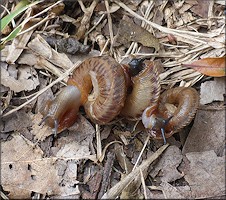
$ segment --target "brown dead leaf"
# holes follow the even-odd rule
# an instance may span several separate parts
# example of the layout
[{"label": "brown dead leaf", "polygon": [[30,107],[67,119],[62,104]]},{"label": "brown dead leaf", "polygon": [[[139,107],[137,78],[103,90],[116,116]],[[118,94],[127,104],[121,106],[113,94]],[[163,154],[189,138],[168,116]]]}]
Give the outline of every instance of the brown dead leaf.
[{"label": "brown dead leaf", "polygon": [[164,16],[162,11],[158,9],[156,9],[155,14],[153,20],[153,22],[158,24],[161,25],[162,25],[163,21],[163,18]]},{"label": "brown dead leaf", "polygon": [[42,159],[43,152],[40,148],[36,147],[29,141],[22,137],[18,135],[12,135],[12,140],[8,141],[2,143],[1,166],[1,182],[4,190],[9,192],[9,197],[14,199],[22,198],[26,199],[31,198],[31,193],[34,191],[43,194],[51,194],[59,192],[59,187],[58,183],[59,181],[56,169],[55,169],[53,161],[48,159]]},{"label": "brown dead leaf", "polygon": [[[22,53],[17,61],[18,64],[23,64],[31,66],[34,66],[39,64],[39,60],[38,56],[37,56],[30,51],[32,50],[24,50],[24,52]],[[42,69],[42,67],[39,68]]]},{"label": "brown dead leaf", "polygon": [[4,128],[3,132],[5,133],[13,131],[17,131],[19,132],[26,128],[30,127],[32,125],[31,120],[31,119],[28,113],[24,112],[26,111],[22,109],[22,110],[17,111],[14,115],[10,115],[2,119],[3,125],[4,123]]},{"label": "brown dead leaf", "polygon": [[72,140],[68,141],[66,137],[58,139],[58,148],[55,148],[55,157],[51,158],[43,158],[43,153],[41,149],[26,139],[18,135],[12,135],[13,138],[9,141],[4,142],[2,145],[2,160],[1,164],[2,176],[1,178],[3,189],[10,193],[9,198],[30,198],[32,193],[35,192],[46,195],[57,195],[67,197],[71,197],[80,193],[78,188],[77,173],[77,162],[81,159],[88,159],[90,156],[89,146],[82,143],[80,144],[76,141]]},{"label": "brown dead leaf", "polygon": [[[58,4],[48,11],[49,15],[51,13],[53,13],[57,16],[61,14],[63,11],[65,7],[65,4],[64,3],[60,3]],[[51,5],[52,4],[48,5],[51,6]]]},{"label": "brown dead leaf", "polygon": [[69,132],[71,133],[68,137],[69,140],[74,140],[78,142],[83,145],[88,146],[92,143],[94,135],[95,135],[95,130],[91,123],[84,117],[82,115],[78,115],[78,118],[76,122],[72,127],[68,128]]},{"label": "brown dead leaf", "polygon": [[1,64],[1,82],[4,86],[8,87],[13,91],[15,92],[28,91],[34,90],[39,84],[39,81],[36,70],[33,68],[28,66],[22,65],[17,69],[17,65],[13,65],[3,66]]},{"label": "brown dead leaf", "polygon": [[153,47],[157,50],[159,50],[159,43],[158,39],[151,34],[151,33],[140,26],[135,24],[135,23],[125,20],[121,20],[120,23],[118,30],[118,32],[115,38],[114,46],[118,46],[118,44],[116,43],[122,44],[128,46],[131,41],[137,42],[143,44],[141,45],[149,47]]},{"label": "brown dead leaf", "polygon": [[103,172],[100,167],[98,171],[97,171],[93,174],[91,176],[88,182],[87,183],[88,187],[89,185],[89,191],[84,191],[82,194],[82,198],[85,199],[96,199],[97,197],[97,195],[100,189],[102,178],[102,174]]},{"label": "brown dead leaf", "polygon": [[224,147],[225,141],[225,110],[198,110],[191,130],[188,136],[182,151],[183,153],[184,154],[190,152],[199,152],[211,150],[214,150],[216,154],[221,155],[222,155]]},{"label": "brown dead leaf", "polygon": [[207,81],[201,84],[200,95],[200,103],[204,105],[210,103],[214,101],[224,101],[225,87],[225,77],[220,77],[222,78],[215,78],[214,81]]},{"label": "brown dead leaf", "polygon": [[224,156],[222,157],[217,157],[216,153],[212,150],[211,151],[186,153],[186,159],[184,159],[185,163],[185,165],[180,168],[180,172],[181,171],[185,174],[184,179],[189,183],[192,197],[190,198],[195,199],[208,198],[213,197],[218,198],[216,197],[225,195],[225,160]]},{"label": "brown dead leaf", "polygon": [[1,102],[0,109],[1,111],[0,112],[1,116],[2,114],[8,107],[12,98],[13,93],[12,90],[11,92],[9,88],[2,85],[0,85],[1,100],[0,101]]},{"label": "brown dead leaf", "polygon": [[189,64],[183,64],[183,66],[188,67],[190,67],[205,75],[210,76],[216,77],[220,77],[225,76],[225,57],[222,57],[218,58],[206,58],[195,61]]},{"label": "brown dead leaf", "polygon": [[[31,36],[34,31],[34,29],[32,29],[32,30],[13,39],[12,43],[9,47],[9,52],[6,59],[6,62],[10,64],[14,64],[14,63],[19,57],[23,51],[27,44]],[[29,23],[26,23],[23,29],[23,31],[31,27],[34,24],[31,22],[27,22]]]},{"label": "brown dead leaf", "polygon": [[150,173],[150,175],[154,178],[156,178],[156,176],[159,176],[159,172],[161,174],[160,177],[161,181],[164,182],[170,182],[174,181],[183,177],[183,173],[182,175],[177,169],[182,160],[182,154],[179,148],[175,146],[170,146],[164,153],[162,157],[159,162],[158,162],[154,168]]},{"label": "brown dead leaf", "polygon": [[147,199],[164,199],[164,196],[161,190],[162,189],[156,188],[154,185],[155,188],[154,189],[152,188],[150,187],[152,186],[148,186],[146,187]]},{"label": "brown dead leaf", "polygon": [[73,65],[73,64],[69,58],[63,53],[59,53],[52,48],[50,46],[40,35],[37,35],[32,41],[28,43],[28,47],[39,55],[41,56],[52,63],[64,69],[68,69],[74,66]]},{"label": "brown dead leaf", "polygon": [[163,182],[159,185],[161,185],[163,194],[164,194],[165,199],[185,199],[185,198],[182,192],[180,192],[177,188],[166,182]]},{"label": "brown dead leaf", "polygon": [[33,123],[31,133],[36,137],[34,138],[40,141],[42,141],[49,136],[53,134],[53,132],[51,128],[43,123],[44,124],[39,125],[39,124],[41,121],[43,117],[41,113],[36,113],[38,114],[35,114],[31,116],[32,120]]},{"label": "brown dead leaf", "polygon": [[[198,15],[203,18],[207,18],[208,17],[208,13],[210,1],[196,0],[197,2],[197,4],[192,7],[191,10],[193,12],[197,15]],[[189,1],[187,1],[185,2],[189,3]]]},{"label": "brown dead leaf", "polygon": [[[75,195],[79,195],[80,193],[78,186],[77,175],[77,161],[75,160],[67,160],[69,161],[63,160],[58,160],[56,163],[55,167],[58,172],[58,174],[61,178],[61,182],[59,184],[61,187],[61,193],[59,193],[57,194],[61,197],[75,198]],[[72,151],[74,150],[69,150]],[[77,197],[78,199],[78,196]]]},{"label": "brown dead leaf", "polygon": [[65,145],[61,147],[61,149],[57,152],[56,156],[59,157],[63,158],[80,159],[89,157],[90,153],[89,146],[82,145],[80,144],[76,141],[72,141],[70,142],[66,140],[68,139],[66,138],[61,140],[65,140],[69,143],[65,143]]}]

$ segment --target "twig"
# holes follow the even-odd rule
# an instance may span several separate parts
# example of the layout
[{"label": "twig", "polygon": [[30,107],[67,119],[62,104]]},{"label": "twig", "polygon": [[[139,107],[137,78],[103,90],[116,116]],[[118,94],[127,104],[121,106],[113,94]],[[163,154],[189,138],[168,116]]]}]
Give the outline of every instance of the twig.
[{"label": "twig", "polygon": [[107,155],[107,160],[104,166],[104,170],[103,175],[101,187],[100,191],[98,195],[98,199],[100,199],[106,191],[108,187],[110,180],[110,176],[112,171],[112,167],[114,163],[115,158],[115,154],[111,152],[110,151]]},{"label": "twig", "polygon": [[142,155],[145,149],[150,138],[150,134],[149,133],[146,139],[142,149],[137,159],[132,171],[134,171],[138,164],[138,162],[139,162]]},{"label": "twig", "polygon": [[97,149],[97,159],[100,160],[102,156],[102,148],[100,134],[100,128],[98,124],[96,124],[96,135]]},{"label": "twig", "polygon": [[161,155],[164,151],[169,145],[170,144],[166,144],[159,148],[152,156],[148,157],[148,159],[142,162],[143,163],[139,166],[133,171],[127,175],[124,179],[119,182],[103,195],[101,199],[115,199],[122,191],[125,187],[129,184],[139,175],[141,169],[142,171],[146,168]]},{"label": "twig", "polygon": [[34,25],[30,27],[25,30],[20,32],[17,36],[24,34],[34,29],[43,23],[51,19],[55,18],[56,17],[52,14],[47,16],[46,17]]},{"label": "twig", "polygon": [[197,39],[190,36],[190,35],[197,36],[210,37],[210,35],[201,33],[194,32],[181,30],[172,29],[164,27],[150,21],[149,21],[135,12],[133,11],[123,3],[122,2],[117,0],[112,0],[125,10],[135,17],[139,19],[144,21],[151,26],[163,32],[172,34],[195,41],[203,44],[207,44],[207,42],[202,40]]},{"label": "twig", "polygon": [[113,41],[113,34],[112,21],[109,9],[109,4],[108,0],[105,0],[105,5],[107,12],[108,24],[110,37],[111,43],[111,48],[109,49],[112,49]]},{"label": "twig", "polygon": [[145,199],[149,199],[147,197],[147,193],[146,188],[144,176],[142,170],[140,170],[141,182],[143,187],[144,193],[144,194]]},{"label": "twig", "polygon": [[78,0],[78,2],[81,8],[84,13],[84,15],[80,23],[82,24],[79,27],[77,31],[76,36],[78,40],[85,36],[85,33],[89,26],[90,20],[93,13],[94,9],[96,6],[99,0],[94,0],[90,6],[91,7],[85,8],[85,7],[82,0]]},{"label": "twig", "polygon": [[105,14],[102,14],[102,15],[95,25],[87,32],[85,33],[85,37],[86,36],[94,30],[99,24],[102,20],[104,18]]}]

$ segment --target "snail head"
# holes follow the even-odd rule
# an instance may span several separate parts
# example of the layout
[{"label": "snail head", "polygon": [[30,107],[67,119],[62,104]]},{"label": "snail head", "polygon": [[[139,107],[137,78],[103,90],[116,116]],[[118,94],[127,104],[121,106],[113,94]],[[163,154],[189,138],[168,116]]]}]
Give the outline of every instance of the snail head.
[{"label": "snail head", "polygon": [[166,139],[165,134],[166,136],[165,129],[169,122],[172,118],[173,116],[170,117],[166,119],[158,115],[157,110],[157,106],[153,106],[145,109],[142,115],[142,121],[144,126],[148,131],[150,133],[155,136],[155,133],[159,133],[160,132],[162,136],[164,143],[165,145],[166,143]]},{"label": "snail head", "polygon": [[146,59],[142,58],[139,58],[137,59],[133,59],[128,63],[129,67],[129,71],[132,77],[133,76],[134,76],[138,74],[138,73],[144,69],[144,65],[143,61]]},{"label": "snail head", "polygon": [[53,128],[53,132],[56,137],[57,132],[58,133],[73,125],[75,122],[77,118],[77,114],[81,103],[80,104],[81,98],[81,94],[77,87],[70,85],[66,86],[68,87],[63,88],[63,89],[55,99],[51,101],[51,100],[47,102],[42,110],[40,111],[43,116],[43,117],[42,121],[38,124],[40,125],[44,122],[52,128]]}]

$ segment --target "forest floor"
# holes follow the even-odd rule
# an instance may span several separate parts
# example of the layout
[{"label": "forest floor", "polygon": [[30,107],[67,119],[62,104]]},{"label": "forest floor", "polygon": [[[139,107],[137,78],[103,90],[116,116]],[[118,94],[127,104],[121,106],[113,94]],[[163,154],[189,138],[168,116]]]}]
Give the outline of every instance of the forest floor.
[{"label": "forest floor", "polygon": [[[114,0],[40,1],[16,0],[8,1],[2,2],[1,27],[2,36],[1,45],[1,110],[2,114],[1,133],[1,198],[6,199],[78,199],[115,199],[174,199],[225,199],[225,75],[220,67],[225,65],[225,1],[217,0],[182,0],[178,1],[166,0]],[[153,61],[157,67],[158,75],[153,84],[161,84],[161,94],[171,88],[184,87],[194,88],[198,93],[198,108],[190,123],[172,136],[166,139],[166,144],[160,139],[155,139],[144,127],[140,120],[129,120],[119,115],[103,126],[92,122],[82,107],[80,108],[77,121],[72,126],[55,136],[52,129],[44,123],[40,124],[43,118],[42,111],[48,100],[53,99],[66,85],[69,76],[85,59],[108,55],[119,63],[126,65],[134,58]],[[182,97],[187,102],[191,102],[192,96]],[[208,64],[200,67],[204,61]],[[209,69],[209,64],[216,69]],[[183,126],[180,120],[178,125]]]}]

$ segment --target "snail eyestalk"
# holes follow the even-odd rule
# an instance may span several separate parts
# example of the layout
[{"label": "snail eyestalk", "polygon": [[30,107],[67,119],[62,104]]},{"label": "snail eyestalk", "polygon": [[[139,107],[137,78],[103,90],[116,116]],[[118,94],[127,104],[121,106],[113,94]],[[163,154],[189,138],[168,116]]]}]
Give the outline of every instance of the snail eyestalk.
[{"label": "snail eyestalk", "polygon": [[39,122],[38,126],[40,126],[40,125],[44,123],[42,122],[45,122],[48,117],[49,117],[51,116],[47,115]]},{"label": "snail eyestalk", "polygon": [[164,146],[166,143],[165,132],[164,128],[161,128],[162,138],[163,136]]},{"label": "snail eyestalk", "polygon": [[57,135],[58,125],[58,121],[56,120],[54,120],[54,130],[53,128],[54,137],[58,136]]},{"label": "snail eyestalk", "polygon": [[169,123],[170,119],[172,119],[173,116],[169,117],[168,119],[156,118],[156,122],[159,122],[154,124],[156,125],[152,128],[155,129],[160,128],[162,136],[164,143],[165,144],[166,144],[165,129],[166,125]]}]

